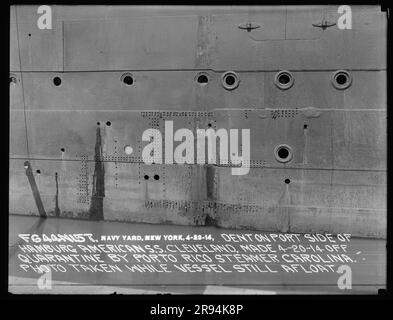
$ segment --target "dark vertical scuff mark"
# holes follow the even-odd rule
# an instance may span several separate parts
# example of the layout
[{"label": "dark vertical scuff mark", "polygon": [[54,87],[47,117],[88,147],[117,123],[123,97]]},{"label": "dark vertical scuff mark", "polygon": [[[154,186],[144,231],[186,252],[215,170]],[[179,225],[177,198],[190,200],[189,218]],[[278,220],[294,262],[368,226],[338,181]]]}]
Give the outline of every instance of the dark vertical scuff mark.
[{"label": "dark vertical scuff mark", "polygon": [[60,216],[60,211],[58,201],[59,190],[58,185],[58,174],[56,171],[55,176],[56,189],[55,202],[55,216],[58,217]]},{"label": "dark vertical scuff mark", "polygon": [[289,184],[286,184],[285,196],[284,197],[285,204],[284,211],[287,218],[287,223],[286,230],[283,231],[285,232],[291,232],[291,222],[290,215],[291,211],[289,207],[291,203],[291,196],[289,186]]},{"label": "dark vertical scuff mark", "polygon": [[303,129],[304,139],[304,143],[303,160],[302,164],[307,164],[308,162],[307,156],[308,140],[308,126],[309,125],[305,124]]},{"label": "dark vertical scuff mark", "polygon": [[214,185],[215,169],[213,165],[206,165],[206,175],[207,193],[207,199],[210,201],[214,201],[215,199],[214,189]]},{"label": "dark vertical scuff mark", "polygon": [[[331,157],[331,161],[330,180],[330,187],[332,190],[333,184],[334,165],[335,161],[334,160],[334,141],[333,123],[333,119],[331,114],[330,119],[330,139]],[[346,122],[345,124],[346,120],[345,118],[344,126],[345,128]],[[344,112],[344,116],[346,113],[347,112]]]},{"label": "dark vertical scuff mark", "polygon": [[35,200],[38,211],[41,217],[46,218],[47,216],[40,195],[31,167],[29,161],[24,161],[24,166],[26,170],[26,174],[28,178],[29,183],[31,187],[34,199]]},{"label": "dark vertical scuff mark", "polygon": [[205,168],[206,168],[206,192],[207,200],[212,203],[214,204],[213,211],[213,217],[208,210],[205,219],[205,225],[208,226],[216,226],[217,224],[216,217],[215,219],[216,213],[216,199],[215,176],[215,169],[214,165],[207,164]]},{"label": "dark vertical scuff mark", "polygon": [[91,220],[103,220],[104,216],[103,215],[103,199],[105,196],[105,191],[104,178],[105,172],[104,167],[104,163],[102,160],[102,143],[101,139],[100,128],[98,127],[96,131],[95,157],[95,165],[93,177],[93,187],[90,207],[89,212],[89,216]]}]

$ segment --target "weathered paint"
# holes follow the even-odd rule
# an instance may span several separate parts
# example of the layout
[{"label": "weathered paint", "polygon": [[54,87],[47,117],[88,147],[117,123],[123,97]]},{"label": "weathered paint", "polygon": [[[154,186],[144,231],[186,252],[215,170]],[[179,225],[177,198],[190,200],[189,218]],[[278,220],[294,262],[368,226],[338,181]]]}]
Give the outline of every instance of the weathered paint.
[{"label": "weathered paint", "polygon": [[55,200],[55,215],[56,217],[60,216],[61,211],[60,211],[58,199],[59,198],[59,194],[58,179],[58,174],[59,173],[55,172],[56,189]]},{"label": "weathered paint", "polygon": [[35,180],[30,163],[28,162],[30,161],[25,161],[24,166],[26,170],[26,175],[31,188],[32,192],[36,205],[38,211],[40,216],[42,217],[46,217],[47,216],[41,198],[40,193]]},{"label": "weathered paint", "polygon": [[96,130],[95,158],[95,163],[92,184],[93,182],[92,194],[89,213],[90,214],[89,218],[93,220],[101,220],[104,218],[103,207],[103,202],[105,195],[105,171],[104,164],[102,161],[102,145],[100,129],[99,126]]},{"label": "weathered paint", "polygon": [[[79,218],[191,225],[212,224],[223,227],[296,232],[350,232],[355,236],[386,237],[386,14],[377,7],[352,7],[353,29],[343,31],[334,26],[325,29],[314,27],[325,16],[328,21],[337,21],[337,6],[316,7],[117,7],[53,6],[53,30],[39,30],[36,26],[37,6],[12,6],[10,13],[10,69],[13,80],[10,85],[10,213],[39,214],[23,168],[24,161],[28,160],[33,168],[41,170],[37,184],[43,205],[49,215]],[[251,128],[251,172],[244,176],[231,176],[231,166],[144,164],[141,157],[143,146],[141,139],[143,131],[148,128],[164,129],[164,120],[174,121],[174,129],[187,128],[194,132],[198,128]],[[334,72],[345,69],[352,77],[351,87],[338,91],[331,83]],[[274,83],[276,72],[288,69],[294,76],[293,87],[281,91]],[[274,150],[280,144],[290,145],[294,157],[287,164],[275,160]],[[230,69],[239,76],[239,86],[233,90],[223,89],[221,76]],[[262,26],[249,32],[238,27],[248,21]],[[131,74],[134,80],[129,87],[121,81],[125,74]],[[202,71],[208,78],[208,83],[200,84],[195,80]],[[134,153],[126,155],[123,148],[131,145]],[[62,80],[58,87],[52,80],[57,76]]]}]

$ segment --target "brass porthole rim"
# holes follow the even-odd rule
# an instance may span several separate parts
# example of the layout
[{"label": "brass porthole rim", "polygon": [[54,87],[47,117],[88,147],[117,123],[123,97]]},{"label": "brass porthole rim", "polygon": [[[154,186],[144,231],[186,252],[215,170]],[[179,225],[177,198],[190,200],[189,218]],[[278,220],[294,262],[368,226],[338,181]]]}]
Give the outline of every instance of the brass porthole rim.
[{"label": "brass porthole rim", "polygon": [[[275,84],[279,89],[284,90],[290,89],[294,84],[294,77],[292,73],[290,71],[286,70],[281,70],[275,74],[274,81]],[[284,84],[279,81],[279,77],[283,75],[287,75],[289,78],[289,82],[285,84]]]},{"label": "brass porthole rim", "polygon": [[[274,154],[277,161],[282,163],[286,163],[292,160],[293,156],[293,150],[289,145],[285,144],[279,144],[281,145],[277,145],[274,150]],[[284,149],[283,148],[287,150],[288,152],[288,156],[285,158],[281,158],[278,153],[280,149]]]},{"label": "brass porthole rim", "polygon": [[[240,80],[239,76],[233,71],[228,71],[224,73],[223,73],[221,77],[223,87],[227,90],[233,90],[237,88],[239,86]],[[233,76],[235,80],[234,84],[230,85],[227,84],[226,81],[225,81],[228,76]]]},{"label": "brass porthole rim", "polygon": [[[123,73],[120,78],[120,82],[121,81],[123,85],[128,86],[130,86],[134,84],[135,82],[135,78],[133,74],[129,72],[125,72],[127,73]],[[126,77],[129,76],[132,78],[133,82],[132,84],[126,84],[124,81],[125,77]]]},{"label": "brass porthole rim", "polygon": [[[337,89],[339,90],[343,90],[346,89],[351,86],[352,82],[352,77],[350,73],[346,70],[338,70],[333,73],[331,81],[333,86]],[[346,83],[342,84],[339,84],[337,81],[337,77],[342,74],[344,75],[348,78],[347,79]]]},{"label": "brass porthole rim", "polygon": [[[210,79],[210,77],[208,73],[203,71],[201,72],[199,72],[195,75],[194,80],[197,84],[202,85],[207,85],[209,83]],[[208,81],[206,83],[202,83],[198,82],[198,78],[201,76],[206,76]]]},{"label": "brass porthole rim", "polygon": [[15,81],[10,81],[11,84],[14,85],[18,82],[18,78],[16,74],[12,73],[10,73],[9,76],[10,79],[15,79]]}]

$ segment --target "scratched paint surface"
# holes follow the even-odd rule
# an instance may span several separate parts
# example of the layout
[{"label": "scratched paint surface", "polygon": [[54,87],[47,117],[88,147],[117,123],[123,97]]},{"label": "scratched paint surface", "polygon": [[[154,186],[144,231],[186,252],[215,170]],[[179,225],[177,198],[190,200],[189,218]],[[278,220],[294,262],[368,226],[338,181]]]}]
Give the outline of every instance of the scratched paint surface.
[{"label": "scratched paint surface", "polygon": [[[338,19],[337,6],[283,7],[188,7],[170,8],[53,6],[53,30],[36,29],[36,6],[12,6],[10,13],[10,71],[15,81],[10,84],[10,213],[35,215],[39,213],[23,164],[29,160],[45,213],[52,216],[183,225],[214,225],[231,228],[289,232],[349,232],[356,236],[386,238],[386,14],[377,7],[353,7],[353,29],[344,31],[334,27],[324,30],[314,27],[324,17],[334,21]],[[141,160],[143,131],[150,127],[164,131],[165,120],[173,120],[175,128],[251,129],[251,170],[247,176],[232,176],[230,167],[198,165],[144,165]],[[333,72],[346,69],[352,77],[351,85],[346,90],[337,90],[332,84]],[[285,69],[293,73],[294,83],[289,90],[281,90],[274,83],[275,73]],[[275,146],[287,143],[293,150],[293,159],[287,163],[279,163],[274,156]],[[222,84],[222,74],[230,70],[235,71],[240,81],[236,90],[226,90]],[[261,27],[249,32],[238,27],[250,20]],[[196,82],[199,72],[206,72],[208,84]],[[132,74],[133,84],[127,85],[121,81],[125,74]],[[132,146],[134,152],[128,156],[124,151],[125,146]],[[52,80],[58,76],[62,83],[57,87]]]}]

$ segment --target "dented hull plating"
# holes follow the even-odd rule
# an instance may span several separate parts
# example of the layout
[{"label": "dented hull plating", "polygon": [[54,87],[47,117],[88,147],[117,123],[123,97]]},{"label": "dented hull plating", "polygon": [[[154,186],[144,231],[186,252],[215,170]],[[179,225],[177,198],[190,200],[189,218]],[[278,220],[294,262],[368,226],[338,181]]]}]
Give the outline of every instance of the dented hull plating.
[{"label": "dented hull plating", "polygon": [[[351,233],[355,236],[386,238],[386,14],[377,7],[352,7],[352,30],[340,30],[335,26],[321,28],[317,25],[325,16],[330,22],[338,19],[337,6],[325,7],[87,7],[52,6],[53,30],[37,29],[37,6],[15,6],[11,8],[10,80],[10,213],[56,216],[105,220],[246,228],[266,231]],[[174,129],[187,128],[194,132],[199,128],[251,129],[250,173],[239,176],[231,175],[231,165],[167,164],[146,165],[142,160],[142,151],[146,143],[141,141],[143,131],[151,127],[164,131],[164,121],[173,120]],[[291,152],[290,162],[280,161],[274,150],[285,144]],[[233,71],[238,82],[234,89],[222,81],[226,71]],[[277,83],[278,72],[288,70],[289,83]],[[335,79],[335,75],[347,76],[348,86]],[[134,151],[129,155],[124,152],[128,145]],[[37,206],[37,192],[42,206]]]}]

